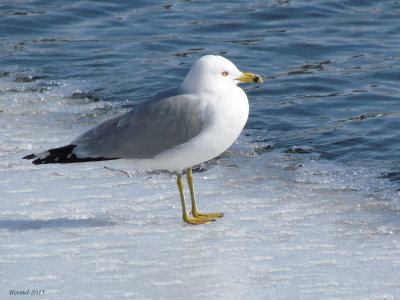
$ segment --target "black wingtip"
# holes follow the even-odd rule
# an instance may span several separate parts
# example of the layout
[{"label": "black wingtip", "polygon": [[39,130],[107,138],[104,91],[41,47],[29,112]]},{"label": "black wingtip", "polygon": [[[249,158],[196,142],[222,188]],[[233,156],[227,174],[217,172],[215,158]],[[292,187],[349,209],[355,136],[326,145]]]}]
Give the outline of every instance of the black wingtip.
[{"label": "black wingtip", "polygon": [[37,165],[41,164],[64,163],[72,163],[85,162],[96,161],[113,160],[118,158],[105,158],[101,157],[91,158],[92,157],[78,158],[73,152],[76,145],[71,144],[62,147],[50,149],[42,153],[38,154],[31,154],[22,158],[25,159],[34,159],[31,164]]},{"label": "black wingtip", "polygon": [[23,159],[28,159],[29,160],[37,157],[36,156],[35,154],[29,154],[31,155],[24,156]]}]

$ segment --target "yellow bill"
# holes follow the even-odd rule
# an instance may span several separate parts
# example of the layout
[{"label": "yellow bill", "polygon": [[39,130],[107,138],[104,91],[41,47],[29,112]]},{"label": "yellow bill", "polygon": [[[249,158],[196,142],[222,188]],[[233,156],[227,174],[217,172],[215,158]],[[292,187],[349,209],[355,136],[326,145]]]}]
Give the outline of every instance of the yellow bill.
[{"label": "yellow bill", "polygon": [[244,82],[255,83],[263,83],[263,81],[261,77],[257,75],[250,73],[243,73],[243,76],[235,79],[237,80],[244,83]]}]

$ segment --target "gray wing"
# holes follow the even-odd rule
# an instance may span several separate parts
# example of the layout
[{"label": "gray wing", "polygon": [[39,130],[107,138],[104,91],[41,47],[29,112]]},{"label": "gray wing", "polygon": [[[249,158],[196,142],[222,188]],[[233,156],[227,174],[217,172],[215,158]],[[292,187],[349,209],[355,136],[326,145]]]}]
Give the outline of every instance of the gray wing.
[{"label": "gray wing", "polygon": [[164,151],[185,142],[199,134],[206,124],[206,116],[204,113],[204,108],[200,107],[198,99],[192,95],[186,94],[180,94],[178,87],[158,94],[149,101],[130,111],[123,113],[105,121],[80,136],[70,143],[77,146],[74,152],[78,157],[93,157],[116,158],[138,159],[151,158]]}]

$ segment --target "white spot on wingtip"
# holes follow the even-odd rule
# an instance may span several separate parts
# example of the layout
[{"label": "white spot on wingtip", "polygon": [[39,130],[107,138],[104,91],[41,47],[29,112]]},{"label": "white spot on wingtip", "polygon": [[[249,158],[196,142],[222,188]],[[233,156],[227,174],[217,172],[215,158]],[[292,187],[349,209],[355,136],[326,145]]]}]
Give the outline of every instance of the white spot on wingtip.
[{"label": "white spot on wingtip", "polygon": [[56,162],[58,162],[59,158],[60,157],[57,157],[53,160]]},{"label": "white spot on wingtip", "polygon": [[72,157],[72,153],[71,153],[67,155],[67,159],[70,159]]}]

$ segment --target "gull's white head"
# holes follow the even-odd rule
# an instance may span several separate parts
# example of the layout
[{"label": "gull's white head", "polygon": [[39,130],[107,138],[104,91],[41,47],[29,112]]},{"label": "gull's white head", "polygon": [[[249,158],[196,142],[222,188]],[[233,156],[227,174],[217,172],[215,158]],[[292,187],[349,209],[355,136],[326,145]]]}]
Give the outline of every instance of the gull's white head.
[{"label": "gull's white head", "polygon": [[184,80],[182,87],[185,90],[192,93],[204,91],[222,91],[233,87],[242,82],[262,82],[261,77],[250,73],[243,73],[230,61],[222,56],[212,55],[206,55],[197,60],[188,73]]}]

